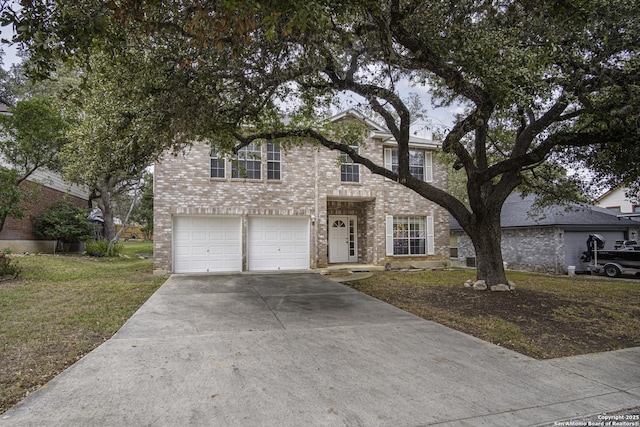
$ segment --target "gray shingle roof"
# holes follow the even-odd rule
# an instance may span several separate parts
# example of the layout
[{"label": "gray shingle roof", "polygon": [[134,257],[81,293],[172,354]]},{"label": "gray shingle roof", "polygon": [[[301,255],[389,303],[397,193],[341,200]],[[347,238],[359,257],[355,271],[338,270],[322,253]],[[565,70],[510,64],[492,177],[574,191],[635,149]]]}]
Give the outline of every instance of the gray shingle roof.
[{"label": "gray shingle roof", "polygon": [[[501,222],[502,228],[530,227],[543,226],[562,226],[566,228],[590,226],[604,226],[608,227],[615,226],[640,226],[639,221],[616,217],[617,213],[598,207],[573,204],[568,207],[556,205],[545,208],[540,211],[533,212],[533,203],[536,196],[530,195],[523,199],[520,194],[516,193],[509,196],[504,205],[501,214]],[[452,217],[450,224],[450,230],[461,230],[460,224]]]}]

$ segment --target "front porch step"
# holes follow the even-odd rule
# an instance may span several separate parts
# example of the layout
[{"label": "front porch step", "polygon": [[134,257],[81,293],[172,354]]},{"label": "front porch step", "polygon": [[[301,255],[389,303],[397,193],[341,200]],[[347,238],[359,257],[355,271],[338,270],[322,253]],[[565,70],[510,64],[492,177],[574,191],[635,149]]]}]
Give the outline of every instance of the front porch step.
[{"label": "front porch step", "polygon": [[318,272],[329,279],[338,282],[345,282],[365,279],[372,276],[374,271],[383,271],[385,267],[380,266],[357,264],[335,264],[322,269],[319,269]]}]

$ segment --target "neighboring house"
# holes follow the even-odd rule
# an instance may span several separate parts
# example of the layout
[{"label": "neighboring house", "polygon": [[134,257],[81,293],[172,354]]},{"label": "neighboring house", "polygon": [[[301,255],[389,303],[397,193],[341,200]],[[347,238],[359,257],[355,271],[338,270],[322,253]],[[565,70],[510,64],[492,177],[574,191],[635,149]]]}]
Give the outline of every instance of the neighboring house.
[{"label": "neighboring house", "polygon": [[[577,271],[587,271],[587,264],[579,260],[586,247],[586,241],[589,234],[599,233],[606,239],[606,249],[614,249],[615,241],[626,239],[636,240],[639,236],[640,223],[626,218],[617,218],[615,213],[596,207],[573,205],[571,211],[562,206],[554,206],[546,208],[539,214],[530,214],[535,196],[529,196],[524,199],[518,194],[512,194],[505,203],[501,214],[503,262],[507,263],[507,268],[559,274],[568,272],[568,266],[575,266]],[[456,221],[451,219],[452,242],[457,242],[457,261],[473,265],[475,254],[472,243]]]},{"label": "neighboring house", "polygon": [[[83,208],[88,207],[88,189],[67,183],[57,174],[44,170],[36,170],[26,181],[21,184],[21,188],[30,189],[39,188],[37,200],[30,201],[28,209],[23,218],[19,219],[8,217],[0,234],[0,250],[7,249],[17,253],[29,252],[34,253],[54,253],[57,242],[44,239],[36,234],[35,227],[35,218],[43,212],[54,202],[61,199],[66,199]],[[5,162],[0,157],[0,167],[12,167]]]},{"label": "neighboring house", "polygon": [[[449,259],[449,215],[445,210],[397,183],[374,174],[338,152],[310,143],[281,150],[276,144],[251,145],[241,150],[233,161],[217,156],[205,143],[195,143],[186,154],[176,156],[168,155],[154,169],[154,231],[155,257],[154,272],[159,273],[180,273],[311,269],[338,263],[386,264]],[[335,122],[342,120],[363,120],[371,129],[370,136],[360,148],[374,161],[390,168],[397,167],[397,145],[389,131],[372,122],[352,109],[331,118]],[[440,146],[438,142],[416,138],[411,141],[411,159],[413,174],[441,188],[447,188],[446,168],[436,163],[434,157]]]},{"label": "neighboring house", "polygon": [[607,192],[598,198],[595,203],[597,206],[608,209],[616,213],[640,213],[640,205],[631,202],[626,195],[626,188],[618,187]]},{"label": "neighboring house", "polygon": [[[43,212],[55,201],[65,198],[71,201],[76,205],[83,208],[88,206],[88,196],[89,192],[87,188],[70,184],[63,180],[61,176],[52,172],[40,169],[35,171],[21,186],[26,189],[35,189],[39,187],[38,200],[30,201],[29,207],[23,218],[19,219],[8,217],[0,234],[0,251],[8,249],[13,252],[52,253],[56,250],[56,242],[43,239],[35,233],[35,218]],[[6,115],[11,114],[8,107],[4,104],[0,104],[0,114]],[[0,167],[13,168],[7,161],[0,157]]]}]

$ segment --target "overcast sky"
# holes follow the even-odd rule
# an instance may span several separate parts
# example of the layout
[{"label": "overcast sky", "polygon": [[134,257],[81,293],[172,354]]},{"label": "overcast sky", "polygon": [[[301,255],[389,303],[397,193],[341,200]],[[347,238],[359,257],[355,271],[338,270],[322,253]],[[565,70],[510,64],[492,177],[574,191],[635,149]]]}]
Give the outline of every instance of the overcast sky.
[{"label": "overcast sky", "polygon": [[[17,50],[16,46],[11,46],[2,42],[2,49],[4,53],[3,58],[3,69],[8,70],[11,66],[13,64],[20,61],[17,55]],[[0,27],[1,33],[0,38],[5,39],[10,39],[13,34],[13,26],[4,26]]]}]

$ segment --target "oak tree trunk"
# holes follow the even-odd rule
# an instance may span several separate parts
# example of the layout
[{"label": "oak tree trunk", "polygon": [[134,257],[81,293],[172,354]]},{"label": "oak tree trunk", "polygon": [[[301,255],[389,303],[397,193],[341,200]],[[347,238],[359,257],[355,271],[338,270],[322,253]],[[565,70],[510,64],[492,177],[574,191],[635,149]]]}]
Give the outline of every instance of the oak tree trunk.
[{"label": "oak tree trunk", "polygon": [[507,284],[507,280],[503,262],[501,246],[501,235],[500,210],[497,212],[489,212],[486,216],[476,219],[466,231],[473,243],[476,255],[477,280],[485,280],[488,287],[499,284]]},{"label": "oak tree trunk", "polygon": [[115,226],[113,214],[113,206],[111,198],[110,177],[105,177],[97,186],[100,196],[100,202],[103,213],[105,238],[109,243],[115,236]]}]

